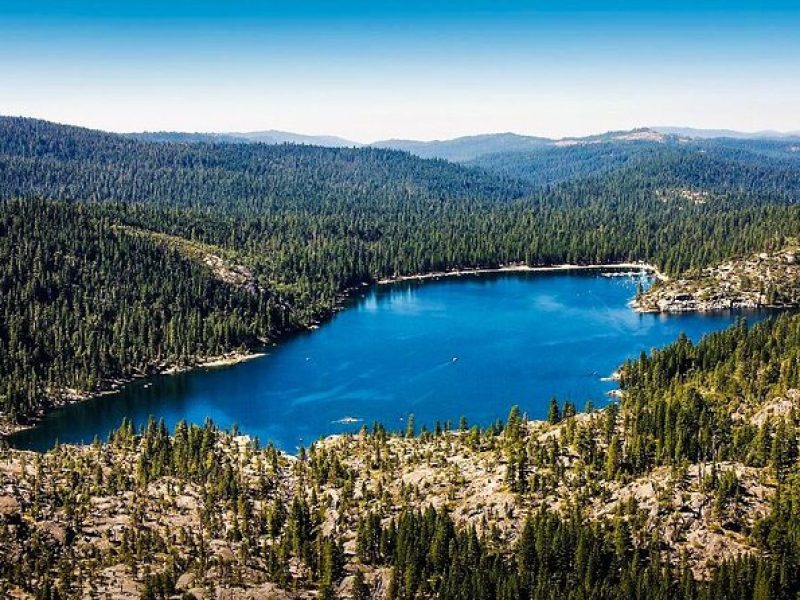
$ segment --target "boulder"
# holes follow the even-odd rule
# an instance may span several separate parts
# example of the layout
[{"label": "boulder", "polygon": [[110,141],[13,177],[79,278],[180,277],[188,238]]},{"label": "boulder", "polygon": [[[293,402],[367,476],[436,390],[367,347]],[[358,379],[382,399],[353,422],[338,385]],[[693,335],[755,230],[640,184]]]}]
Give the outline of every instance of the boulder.
[{"label": "boulder", "polygon": [[17,515],[21,512],[21,507],[16,498],[10,495],[0,495],[0,518],[8,519]]},{"label": "boulder", "polygon": [[57,544],[63,546],[68,545],[72,540],[71,531],[64,526],[53,521],[45,521],[36,524],[36,530],[53,541]]},{"label": "boulder", "polygon": [[192,588],[195,584],[196,578],[195,574],[191,572],[186,572],[179,577],[176,582],[176,588],[180,590],[188,590]]}]

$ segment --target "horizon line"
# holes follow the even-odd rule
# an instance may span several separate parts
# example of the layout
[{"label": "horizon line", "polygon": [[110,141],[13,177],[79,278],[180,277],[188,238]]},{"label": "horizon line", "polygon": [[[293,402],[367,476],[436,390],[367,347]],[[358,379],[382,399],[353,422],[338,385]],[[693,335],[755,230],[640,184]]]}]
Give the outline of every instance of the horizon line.
[{"label": "horizon line", "polygon": [[[558,137],[510,130],[500,131],[479,131],[461,134],[450,137],[418,138],[399,136],[392,136],[366,141],[357,140],[348,136],[332,133],[312,133],[275,127],[220,131],[221,130],[157,129],[129,130],[104,128],[104,127],[18,114],[0,114],[0,118],[14,118],[36,120],[63,126],[74,127],[106,133],[127,136],[141,134],[172,134],[226,136],[231,137],[272,133],[293,135],[312,138],[334,138],[350,145],[369,146],[379,143],[393,142],[442,143],[463,139],[478,137],[508,135],[546,140],[555,142],[593,137],[617,133],[627,133],[646,130],[664,133],[660,130],[672,130],[679,129],[699,132],[714,133],[722,132],[757,138],[762,137],[800,137],[800,129],[776,129],[772,128],[752,130],[738,129],[734,127],[683,125],[638,125],[621,129],[594,130],[582,135],[569,135]],[[711,137],[726,137],[725,135]]]}]

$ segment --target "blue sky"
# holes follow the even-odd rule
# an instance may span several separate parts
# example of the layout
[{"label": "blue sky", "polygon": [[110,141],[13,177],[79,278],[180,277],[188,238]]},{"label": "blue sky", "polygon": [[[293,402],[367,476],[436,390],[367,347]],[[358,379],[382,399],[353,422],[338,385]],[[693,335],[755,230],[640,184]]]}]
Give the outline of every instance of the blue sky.
[{"label": "blue sky", "polygon": [[800,130],[800,3],[780,1],[707,0],[668,2],[638,0],[493,2],[483,1],[311,1],[135,2],[0,0],[0,113],[33,116],[117,131],[144,130],[232,131],[276,128],[302,132],[335,134],[361,141],[393,137],[432,139],[482,132],[506,131],[553,136],[576,135],[646,125],[681,125],[718,128]]}]

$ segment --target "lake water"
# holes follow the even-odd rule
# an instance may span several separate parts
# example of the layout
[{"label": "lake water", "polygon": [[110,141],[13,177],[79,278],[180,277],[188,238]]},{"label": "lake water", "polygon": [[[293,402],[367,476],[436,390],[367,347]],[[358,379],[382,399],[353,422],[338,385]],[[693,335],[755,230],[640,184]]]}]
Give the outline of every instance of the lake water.
[{"label": "lake water", "polygon": [[638,278],[628,276],[608,277],[594,271],[582,272],[490,274],[372,287],[317,330],[298,334],[271,349],[268,356],[225,368],[205,369],[133,383],[122,391],[54,411],[37,428],[17,434],[11,441],[15,446],[39,450],[51,447],[55,442],[90,442],[97,434],[102,440],[127,417],[142,425],[150,415],[164,419],[171,429],[179,420],[202,423],[208,416],[225,429],[236,423],[241,431],[291,452],[323,435],[356,430],[377,420],[394,430],[404,429],[407,416],[413,412],[418,427],[466,416],[470,424],[485,425],[506,416],[515,403],[532,418],[545,418],[550,397],[574,401],[580,410],[589,399],[597,406],[605,405],[615,384],[606,378],[626,359],[674,340],[682,331],[695,341],[707,333],[727,327],[735,318],[734,314],[639,315],[626,306],[635,294]]}]

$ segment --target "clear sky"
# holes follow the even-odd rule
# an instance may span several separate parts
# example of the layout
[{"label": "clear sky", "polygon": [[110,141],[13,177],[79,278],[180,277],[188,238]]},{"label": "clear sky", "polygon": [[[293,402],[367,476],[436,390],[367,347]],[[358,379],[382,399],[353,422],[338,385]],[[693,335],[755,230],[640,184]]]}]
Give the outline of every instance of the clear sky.
[{"label": "clear sky", "polygon": [[648,0],[424,0],[284,0],[280,2],[247,0],[129,0],[0,0],[0,114],[32,116],[111,130],[247,131],[276,128],[304,133],[338,135],[363,142],[392,137],[432,139],[483,132],[509,131],[558,137],[650,125],[680,125],[711,128],[800,130],[800,0],[680,0],[675,2]]}]

